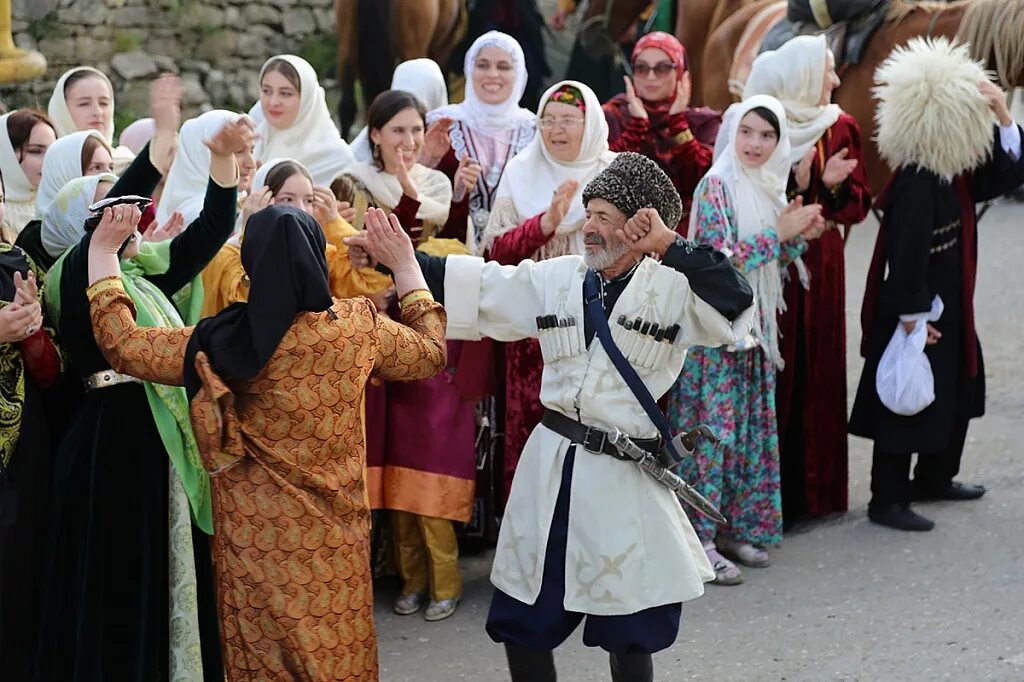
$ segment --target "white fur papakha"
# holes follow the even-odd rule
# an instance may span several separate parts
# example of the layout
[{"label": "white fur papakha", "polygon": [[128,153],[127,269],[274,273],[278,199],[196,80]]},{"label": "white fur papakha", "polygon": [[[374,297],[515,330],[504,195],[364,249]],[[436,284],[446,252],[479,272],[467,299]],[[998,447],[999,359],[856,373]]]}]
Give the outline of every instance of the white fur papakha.
[{"label": "white fur papakha", "polygon": [[914,38],[904,47],[899,47],[876,69],[874,95],[880,100],[876,112],[876,141],[879,152],[892,168],[915,165],[948,179],[980,165],[991,153],[994,117],[977,85],[989,77],[981,63],[972,60],[967,46],[954,44],[945,38],[928,39]]}]

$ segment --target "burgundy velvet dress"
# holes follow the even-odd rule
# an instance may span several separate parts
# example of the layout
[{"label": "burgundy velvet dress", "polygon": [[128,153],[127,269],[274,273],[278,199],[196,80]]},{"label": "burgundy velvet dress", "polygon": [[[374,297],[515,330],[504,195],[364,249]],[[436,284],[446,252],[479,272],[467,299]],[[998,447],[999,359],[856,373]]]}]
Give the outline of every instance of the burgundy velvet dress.
[{"label": "burgundy velvet dress", "polygon": [[[838,227],[826,231],[821,238],[809,241],[809,247],[802,257],[810,275],[810,288],[802,288],[794,266],[790,265],[784,294],[787,310],[779,317],[780,345],[786,368],[777,376],[776,403],[781,451],[781,484],[784,520],[788,525],[804,516],[819,516],[847,510],[848,474],[844,229],[865,219],[871,206],[871,194],[862,155],[860,129],[854,118],[844,112],[817,143],[817,156],[813,164],[810,189],[804,195],[804,203],[822,203],[824,217]],[[820,182],[826,160],[845,147],[850,157],[861,161],[849,178],[834,191]]]}]

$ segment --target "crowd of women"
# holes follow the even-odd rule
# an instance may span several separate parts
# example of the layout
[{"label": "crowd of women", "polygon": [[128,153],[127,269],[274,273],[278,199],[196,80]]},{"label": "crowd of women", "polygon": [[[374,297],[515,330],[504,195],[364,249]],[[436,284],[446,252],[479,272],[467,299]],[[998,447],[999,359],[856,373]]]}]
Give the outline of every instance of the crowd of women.
[{"label": "crowd of women", "polygon": [[[23,108],[0,117],[4,242],[0,247],[0,638],[5,679],[196,679],[223,674],[370,679],[376,669],[371,580],[391,570],[402,578],[394,611],[440,621],[454,613],[460,600],[459,530],[499,518],[520,453],[540,418],[541,348],[533,338],[511,344],[443,340],[443,318],[400,253],[388,264],[395,277],[353,263],[346,240],[392,212],[418,250],[434,255],[475,254],[506,264],[583,253],[583,187],[625,150],[656,160],[685,201],[677,232],[725,252],[753,286],[759,312],[755,332],[735,347],[692,350],[667,403],[669,418],[679,431],[708,423],[722,446],[703,445],[679,468],[730,520],[725,527],[692,517],[719,584],[742,583],[740,566],[767,567],[787,524],[847,509],[847,415],[843,243],[848,228],[864,219],[871,204],[857,122],[830,101],[840,80],[823,37],[798,38],[756,60],[741,101],[724,114],[691,105],[686,50],[673,36],[654,32],[637,41],[624,93],[602,104],[585,82],[558,81],[542,95],[536,112],[519,107],[528,78],[523,51],[511,37],[492,30],[475,41],[465,56],[465,100],[449,105],[446,78],[432,60],[412,60],[395,69],[393,87],[370,103],[364,128],[349,146],[333,123],[314,69],[296,55],[275,55],[261,69],[259,100],[248,113],[214,110],[180,123],[180,83],[166,75],[152,84],[149,116],[115,135],[113,87],[105,74],[86,66],[72,69],[57,82],[47,113]],[[322,327],[340,316],[348,320],[340,336]],[[375,560],[368,557],[372,508]]]}]

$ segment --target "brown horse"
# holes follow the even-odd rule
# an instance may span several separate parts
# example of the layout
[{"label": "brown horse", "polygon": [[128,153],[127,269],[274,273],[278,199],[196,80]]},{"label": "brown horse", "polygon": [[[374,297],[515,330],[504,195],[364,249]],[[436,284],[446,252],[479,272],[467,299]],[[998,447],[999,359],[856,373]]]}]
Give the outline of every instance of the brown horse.
[{"label": "brown horse", "polygon": [[[1024,0],[961,0],[948,4],[928,2],[909,3],[904,0],[893,0],[887,20],[872,37],[860,62],[840,69],[842,84],[834,95],[834,101],[855,118],[861,126],[865,160],[872,189],[877,192],[892,172],[880,157],[873,141],[875,101],[872,95],[875,70],[894,48],[917,36],[943,36],[971,43],[975,56],[997,71],[1004,86],[1013,87],[1024,83]],[[728,77],[736,46],[747,23],[754,14],[775,0],[761,0],[753,5],[745,7],[724,22],[710,37],[705,51],[704,94],[706,105],[723,109],[735,100],[728,88]]]},{"label": "brown horse", "polygon": [[348,133],[356,117],[357,105],[355,94],[356,80],[362,85],[362,101],[367,104],[382,91],[389,89],[394,68],[401,61],[428,56],[444,67],[451,53],[466,31],[467,12],[464,0],[335,0],[336,35],[338,47],[337,72],[342,84],[342,97],[338,107],[343,135]]}]

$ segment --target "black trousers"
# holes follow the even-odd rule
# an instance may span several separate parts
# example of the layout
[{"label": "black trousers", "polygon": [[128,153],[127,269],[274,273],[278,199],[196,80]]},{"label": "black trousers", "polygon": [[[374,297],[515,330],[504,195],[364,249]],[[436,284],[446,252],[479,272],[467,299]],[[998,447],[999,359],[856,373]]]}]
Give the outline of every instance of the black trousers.
[{"label": "black trousers", "polygon": [[932,453],[919,453],[912,483],[910,477],[911,453],[894,453],[881,451],[876,444],[873,454],[871,477],[872,498],[869,506],[881,507],[896,504],[908,504],[912,501],[913,487],[929,490],[940,490],[949,486],[959,471],[969,423],[969,419],[963,417],[954,428],[945,450]]}]

